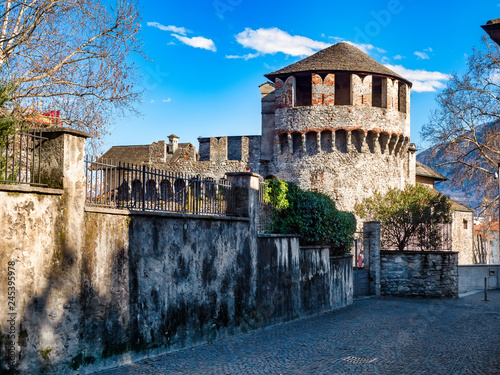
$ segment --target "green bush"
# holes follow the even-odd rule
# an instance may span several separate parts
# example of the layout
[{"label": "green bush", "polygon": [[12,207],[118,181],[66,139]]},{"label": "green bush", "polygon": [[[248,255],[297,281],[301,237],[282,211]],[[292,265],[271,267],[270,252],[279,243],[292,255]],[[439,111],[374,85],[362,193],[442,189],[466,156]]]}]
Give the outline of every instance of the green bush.
[{"label": "green bush", "polygon": [[372,197],[367,198],[361,203],[355,205],[355,212],[363,219],[382,221],[382,246],[388,248],[394,248],[402,251],[407,248],[412,239],[416,239],[418,248],[422,250],[435,250],[440,248],[442,244],[441,224],[449,224],[452,219],[451,203],[447,197],[436,191],[419,184],[414,185],[407,185],[404,190],[389,188],[385,194],[375,191]]},{"label": "green bush", "polygon": [[273,192],[267,195],[267,199],[275,208],[272,214],[270,228],[271,233],[292,234],[300,234],[300,245],[325,245],[330,247],[332,255],[343,255],[349,252],[353,242],[353,236],[356,229],[356,220],[353,214],[337,210],[333,201],[326,195],[321,193],[302,190],[297,185],[277,180],[272,180],[267,187],[272,186]]}]

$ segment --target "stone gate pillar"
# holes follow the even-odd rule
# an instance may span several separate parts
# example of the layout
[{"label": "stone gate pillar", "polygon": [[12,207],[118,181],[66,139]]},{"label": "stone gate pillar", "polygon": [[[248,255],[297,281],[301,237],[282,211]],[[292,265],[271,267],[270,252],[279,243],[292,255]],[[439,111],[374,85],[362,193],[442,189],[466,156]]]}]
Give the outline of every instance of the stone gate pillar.
[{"label": "stone gate pillar", "polygon": [[253,226],[257,227],[259,204],[259,189],[260,185],[259,180],[260,175],[250,172],[233,172],[231,173],[226,173],[227,178],[234,190],[235,194],[234,206],[231,211],[234,215],[250,218]]},{"label": "stone gate pillar", "polygon": [[380,276],[381,269],[380,260],[380,239],[381,223],[378,221],[372,221],[363,223],[363,247],[368,253],[368,257],[370,268],[370,294],[379,296],[381,295]]}]

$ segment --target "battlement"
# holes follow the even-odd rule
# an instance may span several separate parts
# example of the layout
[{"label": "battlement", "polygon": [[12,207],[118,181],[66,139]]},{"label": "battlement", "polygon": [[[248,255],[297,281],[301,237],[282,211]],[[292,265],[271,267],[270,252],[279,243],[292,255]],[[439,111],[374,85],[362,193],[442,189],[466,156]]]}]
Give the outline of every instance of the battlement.
[{"label": "battlement", "polygon": [[199,161],[234,161],[255,162],[259,160],[260,152],[260,142],[261,136],[226,136],[222,137],[199,137]]},{"label": "battlement", "polygon": [[341,105],[360,106],[365,106],[395,110],[405,114],[409,113],[409,86],[403,81],[382,76],[357,73],[340,72],[320,75],[315,73],[304,75],[292,75],[284,80],[275,77],[275,109],[311,106],[337,106]]}]

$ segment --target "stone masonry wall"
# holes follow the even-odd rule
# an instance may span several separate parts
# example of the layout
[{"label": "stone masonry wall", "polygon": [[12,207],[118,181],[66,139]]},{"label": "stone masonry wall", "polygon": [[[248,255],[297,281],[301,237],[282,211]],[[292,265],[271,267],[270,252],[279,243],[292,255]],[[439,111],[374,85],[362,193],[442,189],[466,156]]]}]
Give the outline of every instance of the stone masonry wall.
[{"label": "stone masonry wall", "polygon": [[279,133],[285,131],[294,131],[305,132],[309,130],[314,130],[359,129],[365,131],[373,130],[377,133],[385,132],[389,134],[394,134],[403,135],[409,137],[410,128],[409,123],[409,116],[394,109],[373,107],[366,105],[359,105],[357,106],[314,106],[287,108],[280,108],[276,109],[276,131]]},{"label": "stone masonry wall", "polygon": [[382,295],[416,297],[458,297],[458,254],[455,252],[418,252],[408,251],[404,252],[386,251],[381,251],[381,283],[380,281]]},{"label": "stone masonry wall", "polygon": [[458,265],[467,265],[474,264],[473,233],[473,216],[474,212],[470,211],[459,211],[457,210],[453,212],[452,227],[452,250],[458,252]]},{"label": "stone masonry wall", "polygon": [[[268,239],[264,247],[257,236],[258,175],[247,173],[228,174],[236,193],[235,217],[224,217],[138,212],[105,208],[85,207],[86,187],[83,164],[86,134],[69,129],[45,130],[48,141],[42,147],[46,150],[57,150],[57,162],[48,157],[49,163],[41,169],[47,171],[51,181],[63,189],[0,186],[0,307],[0,372],[39,374],[85,374],[177,348],[183,348],[264,327],[271,324],[334,309],[353,302],[349,292],[351,259],[332,266],[324,256],[299,257],[298,240],[278,237]],[[7,281],[9,263],[15,262],[15,310],[7,310],[10,286]],[[286,292],[286,285],[290,285],[290,299],[275,310],[264,309],[264,303]]]},{"label": "stone masonry wall", "polygon": [[363,199],[372,195],[375,190],[384,191],[389,187],[403,189],[408,177],[408,163],[404,156],[366,152],[359,152],[352,146],[345,152],[334,149],[329,152],[321,151],[313,155],[284,153],[277,156],[273,163],[269,165],[267,169],[262,168],[260,174],[265,176],[272,175],[284,180],[295,182],[303,189],[319,191],[325,193],[335,200],[339,209],[352,211],[355,203],[359,202]]}]

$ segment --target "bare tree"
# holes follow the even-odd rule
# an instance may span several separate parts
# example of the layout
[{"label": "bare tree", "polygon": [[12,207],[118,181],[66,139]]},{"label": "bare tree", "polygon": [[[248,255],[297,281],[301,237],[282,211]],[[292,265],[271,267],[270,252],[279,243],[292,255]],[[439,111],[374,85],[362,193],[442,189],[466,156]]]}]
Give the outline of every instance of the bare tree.
[{"label": "bare tree", "polygon": [[462,75],[454,74],[444,91],[437,96],[438,109],[432,113],[429,123],[423,126],[422,136],[432,143],[434,156],[441,162],[437,166],[441,166],[452,172],[452,180],[455,187],[468,186],[473,186],[479,196],[483,196],[483,209],[491,209],[497,206],[493,203],[498,200],[497,185],[493,177],[500,159],[500,50],[498,45],[492,43],[485,36],[479,49],[474,47],[473,53],[468,59],[468,67],[466,73]]},{"label": "bare tree", "polygon": [[141,42],[138,38],[140,30],[140,19],[135,0],[117,0],[111,7],[108,1],[90,0],[3,0],[0,5],[0,77],[2,87],[13,88],[10,93],[9,115],[16,114],[21,118],[30,119],[34,116],[59,117],[59,122],[71,127],[89,132],[99,140],[114,117],[133,110],[140,94],[133,88],[136,80],[135,66],[129,59],[131,54],[138,53],[142,55]]}]

